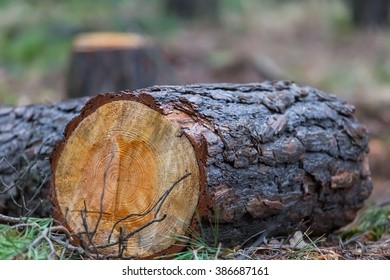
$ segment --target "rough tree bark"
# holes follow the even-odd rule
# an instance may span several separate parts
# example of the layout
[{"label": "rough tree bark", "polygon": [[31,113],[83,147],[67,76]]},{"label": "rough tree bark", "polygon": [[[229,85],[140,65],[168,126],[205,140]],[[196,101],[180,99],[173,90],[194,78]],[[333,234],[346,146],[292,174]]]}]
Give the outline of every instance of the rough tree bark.
[{"label": "rough tree bark", "polygon": [[[182,131],[176,137],[186,137],[191,143],[199,168],[199,196],[198,211],[203,220],[210,220],[217,214],[219,222],[219,240],[226,246],[236,245],[264,230],[269,234],[287,234],[297,230],[304,230],[309,227],[314,234],[326,233],[349,223],[370,193],[372,188],[367,159],[368,134],[366,129],[354,119],[354,107],[314,88],[300,86],[286,82],[255,84],[220,84],[153,87],[136,91],[97,96],[89,101],[79,117],[68,125],[66,137],[71,136],[82,121],[97,112],[107,104],[128,101],[146,105],[147,109],[162,115]],[[0,113],[0,156],[2,160],[0,170],[3,182],[3,193],[0,197],[0,212],[19,215],[11,196],[19,202],[21,196],[28,197],[23,201],[28,201],[34,191],[28,192],[22,186],[27,179],[38,187],[49,173],[47,157],[58,141],[67,122],[80,111],[84,99],[49,105],[38,105],[15,108],[1,108]],[[213,240],[213,230],[208,222],[203,222],[203,232],[207,240]],[[59,156],[54,156],[53,175],[56,171]],[[35,212],[41,215],[48,215],[41,206]],[[67,214],[60,204],[59,210],[65,220]],[[128,257],[135,256],[134,252],[127,251],[124,255]],[[153,250],[140,255],[145,256],[157,253]],[[106,156],[106,164],[116,160]],[[68,142],[56,151],[59,155]],[[34,197],[30,201],[36,202],[38,198]],[[202,175],[206,183],[203,187]],[[37,156],[37,161],[30,163]]]},{"label": "rough tree bark", "polygon": [[54,147],[63,137],[63,132],[66,125],[81,109],[87,100],[87,98],[82,98],[48,105],[31,105],[18,107],[0,106],[0,181],[0,213],[6,214],[12,216],[23,216],[32,215],[46,217],[50,216],[52,209],[52,205],[50,195],[48,192],[48,184],[51,175],[49,161],[49,157]]}]

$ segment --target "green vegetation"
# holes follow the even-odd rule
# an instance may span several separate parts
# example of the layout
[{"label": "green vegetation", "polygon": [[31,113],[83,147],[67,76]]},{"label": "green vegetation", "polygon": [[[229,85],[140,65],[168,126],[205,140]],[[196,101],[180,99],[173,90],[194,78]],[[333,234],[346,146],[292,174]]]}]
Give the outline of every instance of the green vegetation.
[{"label": "green vegetation", "polygon": [[[161,39],[168,37],[173,31],[188,26],[178,19],[164,12],[162,5],[163,1],[151,0],[145,5],[145,1],[139,0],[126,1],[122,0],[113,0],[79,1],[75,0],[63,1],[50,0],[32,1],[23,0],[19,1],[0,0],[0,21],[0,64],[10,67],[15,74],[20,74],[31,69],[45,71],[49,71],[55,67],[63,67],[67,57],[71,41],[74,35],[80,32],[109,30],[122,32],[131,31],[146,33]],[[221,12],[224,16],[223,21],[224,29],[235,29],[235,23],[248,27],[247,18],[252,17],[248,13],[257,9],[261,15],[283,13],[294,14],[296,10],[302,9],[305,4],[298,2],[278,4],[268,0],[259,1],[246,1],[231,0],[222,2]],[[340,12],[342,5],[329,5],[330,17],[334,16],[339,20],[345,20],[344,13]]]},{"label": "green vegetation", "polygon": [[81,32],[100,31],[113,31],[124,32],[129,31],[145,33],[150,35],[167,34],[171,28],[178,25],[169,18],[159,13],[161,2],[156,0],[149,1],[147,6],[143,0],[126,1],[114,0],[79,1],[75,0],[64,1],[48,0],[22,1],[0,0],[0,103],[13,104],[20,103],[19,97],[26,102],[37,102],[60,99],[63,94],[63,84],[72,42],[74,36]]},{"label": "green vegetation", "polygon": [[211,243],[206,241],[204,231],[200,217],[197,212],[197,219],[199,227],[199,231],[189,227],[188,236],[179,236],[175,237],[177,244],[182,244],[183,250],[180,252],[167,256],[163,256],[164,258],[167,257],[171,258],[175,260],[204,260],[223,259],[227,259],[233,257],[233,250],[223,248],[219,242],[219,213],[218,209],[215,213],[214,220],[209,223],[211,223],[212,235],[213,239]]},{"label": "green vegetation", "polygon": [[1,215],[0,220],[4,223],[0,223],[0,260],[8,259],[9,260],[34,260],[57,259],[79,259],[83,256],[90,256],[81,248],[71,245],[69,241],[70,235],[67,229],[62,226],[54,225],[54,220],[51,218],[17,218]]},{"label": "green vegetation", "polygon": [[178,236],[176,239],[177,242],[182,243],[185,248],[183,251],[168,256],[175,260],[207,260],[218,259],[222,257],[222,256],[226,254],[225,250],[221,251],[221,243],[217,246],[213,245],[213,246],[208,245],[202,237],[196,231],[192,237],[184,236]]},{"label": "green vegetation", "polygon": [[344,229],[341,233],[342,239],[352,239],[361,236],[365,236],[369,239],[374,241],[378,240],[382,237],[384,233],[388,232],[390,228],[390,207],[385,207],[373,206],[367,208],[360,211],[357,217],[354,222]]},{"label": "green vegetation", "polygon": [[[2,28],[0,35],[0,63],[10,68],[14,74],[22,74],[26,71],[37,70],[44,72],[57,67],[63,67],[68,55],[71,40],[78,32],[100,30],[127,31],[136,25],[131,22],[140,18],[141,12],[140,1],[110,1],[106,0],[88,1],[54,1],[50,0],[42,1],[21,1],[3,0],[0,12],[0,24]],[[93,13],[91,13],[91,5],[93,5]]]},{"label": "green vegetation", "polygon": [[[381,237],[389,233],[390,225],[390,208],[374,206],[362,210],[354,222],[340,232],[338,236],[343,239],[331,241],[325,241],[332,236],[312,238],[308,229],[305,233],[297,232],[286,241],[286,238],[265,240],[263,244],[247,247],[224,248],[218,241],[219,230],[217,219],[212,224],[213,240],[206,242],[202,227],[197,230],[189,229],[188,235],[175,237],[178,245],[183,247],[183,251],[160,257],[178,260],[202,260],[225,259],[292,259],[297,260],[320,259],[382,259],[383,251],[389,241],[380,242]],[[84,258],[88,259],[101,258],[104,256],[90,255],[82,249],[70,245],[68,239],[69,234],[62,226],[53,226],[53,220],[49,218],[30,218],[21,220],[17,223],[0,224],[0,259],[77,259]],[[367,244],[367,240],[377,241]]]},{"label": "green vegetation", "polygon": [[292,250],[287,255],[287,259],[299,260],[318,259],[318,256],[323,254],[321,250],[318,245],[321,240],[323,236],[317,238],[313,240],[310,236],[310,234],[308,230],[307,231],[303,233],[301,237],[297,240],[295,240],[296,244],[296,246],[292,246]]},{"label": "green vegetation", "polygon": [[[366,49],[361,47],[367,40],[364,35],[351,27],[347,8],[342,0],[320,1],[226,0],[220,2],[220,16],[215,22],[181,20],[164,10],[163,5],[164,1],[156,0],[145,1],[141,0],[88,0],[84,1],[72,0],[65,1],[49,0],[18,1],[0,0],[0,103],[20,103],[18,98],[30,91],[26,102],[36,102],[56,100],[64,97],[64,79],[72,40],[79,32],[98,31],[138,32],[153,36],[161,45],[180,44],[185,45],[189,42],[177,41],[179,32],[189,32],[187,39],[194,35],[194,50],[186,50],[191,60],[191,54],[198,52],[199,41],[209,41],[205,44],[216,46],[213,51],[205,55],[204,60],[189,61],[200,71],[205,67],[220,73],[224,65],[237,55],[264,55],[269,57],[295,81],[319,87],[323,90],[352,97],[356,93],[364,95],[365,91],[380,92],[373,87],[385,87],[389,84],[388,47],[389,40],[379,34],[368,42],[383,41],[383,44],[376,44]],[[11,98],[5,96],[12,93],[17,96]],[[216,77],[208,76],[208,82]]]},{"label": "green vegetation", "polygon": [[0,224],[0,259],[26,259],[33,260],[54,258],[55,253],[55,249],[50,239],[50,233],[48,230],[52,224],[52,219],[46,218],[47,219],[31,218],[23,222],[12,226],[3,224]]}]

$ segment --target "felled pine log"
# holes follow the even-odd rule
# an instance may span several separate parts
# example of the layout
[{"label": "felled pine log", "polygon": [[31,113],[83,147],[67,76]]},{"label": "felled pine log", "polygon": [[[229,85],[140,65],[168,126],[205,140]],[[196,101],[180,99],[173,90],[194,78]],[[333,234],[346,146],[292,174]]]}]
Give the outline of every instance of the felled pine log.
[{"label": "felled pine log", "polygon": [[[99,95],[89,100],[80,112],[80,108],[86,99],[74,100],[54,104],[0,109],[1,175],[10,190],[4,191],[0,200],[1,212],[15,214],[16,209],[23,209],[21,201],[43,201],[45,191],[32,198],[33,192],[21,187],[23,174],[37,188],[45,181],[51,181],[56,218],[70,230],[79,244],[101,254],[132,258],[145,257],[166,254],[182,247],[175,245],[178,236],[187,234],[189,225],[201,231],[207,241],[214,240],[215,224],[218,223],[218,241],[227,246],[236,246],[264,231],[269,235],[288,234],[309,228],[313,234],[327,233],[349,223],[370,193],[372,188],[367,158],[368,132],[354,117],[354,107],[333,96],[316,89],[287,82],[267,82],[259,84],[205,84],[182,86],[156,86],[131,92],[127,91]],[[47,180],[49,163],[47,158],[56,143],[56,148],[51,157],[52,179]],[[35,214],[48,214],[42,207],[37,207]],[[61,141],[61,134],[66,124],[65,137]],[[9,207],[19,201],[19,207]],[[44,183],[41,190],[48,189]]]}]

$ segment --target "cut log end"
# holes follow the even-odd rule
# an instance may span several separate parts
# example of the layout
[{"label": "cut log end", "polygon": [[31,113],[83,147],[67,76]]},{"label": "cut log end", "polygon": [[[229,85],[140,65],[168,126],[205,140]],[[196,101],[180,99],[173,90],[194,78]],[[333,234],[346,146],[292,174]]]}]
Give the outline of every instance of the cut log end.
[{"label": "cut log end", "polygon": [[139,102],[128,100],[118,100],[111,102],[97,105],[91,113],[74,120],[70,125],[72,131],[68,130],[64,144],[57,149],[53,158],[54,191],[57,211],[65,223],[83,245],[93,248],[99,253],[114,254],[124,257],[146,258],[169,248],[176,243],[175,236],[184,234],[193,217],[200,194],[200,175],[198,161],[193,147],[191,143],[178,125],[170,121],[160,113]]}]

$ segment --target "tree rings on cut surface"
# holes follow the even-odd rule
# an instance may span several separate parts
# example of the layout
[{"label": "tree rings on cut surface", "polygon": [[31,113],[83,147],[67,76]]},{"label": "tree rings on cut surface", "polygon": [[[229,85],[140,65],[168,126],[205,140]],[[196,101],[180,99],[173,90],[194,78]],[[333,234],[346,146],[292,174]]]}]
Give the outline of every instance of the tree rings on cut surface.
[{"label": "tree rings on cut surface", "polygon": [[180,127],[155,110],[137,101],[123,99],[102,103],[91,113],[81,114],[66,139],[55,151],[53,166],[54,189],[57,211],[71,231],[85,247],[98,253],[117,255],[123,257],[131,257],[144,258],[152,256],[169,248],[176,243],[175,236],[184,234],[193,217],[199,199],[199,167],[193,146],[185,134],[181,133]]}]

